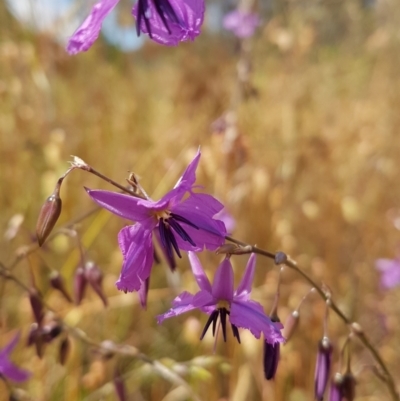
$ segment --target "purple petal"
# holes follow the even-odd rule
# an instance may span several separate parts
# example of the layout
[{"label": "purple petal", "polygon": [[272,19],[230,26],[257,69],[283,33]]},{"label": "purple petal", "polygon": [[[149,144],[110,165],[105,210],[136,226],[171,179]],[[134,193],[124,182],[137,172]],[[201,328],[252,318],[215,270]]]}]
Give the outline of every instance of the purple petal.
[{"label": "purple petal", "polygon": [[195,279],[197,282],[201,290],[203,290],[207,291],[211,294],[211,284],[207,276],[204,271],[200,262],[197,256],[194,252],[189,252],[188,255],[191,266]]},{"label": "purple petal", "polygon": [[173,189],[178,189],[178,188],[184,191],[184,192],[188,191],[192,191],[191,190],[196,180],[196,172],[200,158],[201,154],[199,148],[196,155],[192,161],[191,161],[182,175],[175,185]]},{"label": "purple petal", "polygon": [[187,242],[182,241],[178,238],[179,247],[183,250],[201,251],[205,248],[209,250],[214,250],[221,246],[225,241],[226,231],[225,225],[222,221],[214,219],[213,216],[220,211],[223,207],[221,203],[211,196],[207,194],[193,194],[181,203],[175,206],[171,210],[173,213],[186,219],[198,227],[198,229],[182,224],[184,228],[196,245],[195,248]]},{"label": "purple petal", "polygon": [[98,37],[100,32],[103,21],[108,14],[112,11],[119,1],[120,0],[101,0],[95,5],[93,7],[89,15],[82,24],[75,32],[68,41],[67,48],[68,53],[72,55],[82,51],[87,51]]},{"label": "purple petal", "polygon": [[152,201],[148,201],[125,194],[122,194],[110,191],[100,190],[87,190],[87,192],[92,199],[99,205],[120,217],[133,221],[140,222],[147,229],[151,229],[155,227],[157,223],[156,217],[152,216],[152,211],[158,208],[153,206],[157,203]]},{"label": "purple petal", "polygon": [[[170,31],[169,33],[162,19],[157,12],[153,2],[158,0],[149,0],[149,8],[146,13],[149,17],[148,22],[151,28],[151,38],[158,43],[169,46],[176,46],[180,41],[192,40],[200,34],[200,29],[203,22],[205,9],[204,0],[170,0],[169,2],[180,22],[176,23],[166,16],[167,21]],[[140,23],[140,30],[144,33],[149,33],[146,25],[145,16]],[[133,10],[133,14],[137,20],[138,10],[138,1]]]},{"label": "purple petal", "polygon": [[280,329],[282,326],[281,324],[272,322],[269,317],[265,314],[261,305],[254,301],[242,301],[234,299],[231,304],[230,315],[230,322],[236,326],[250,330],[253,335],[257,338],[260,338],[261,333],[263,333],[266,341],[273,345],[276,342],[284,342],[285,340],[281,334]]},{"label": "purple petal", "polygon": [[161,324],[165,319],[176,316],[197,308],[193,304],[193,295],[185,291],[175,298],[173,302],[173,306],[170,310],[165,313],[158,316],[157,318],[158,324]]},{"label": "purple petal", "polygon": [[120,276],[116,284],[118,289],[124,291],[138,291],[142,286],[142,284],[150,275],[153,262],[154,252],[152,238],[152,232],[143,228],[140,224],[136,224],[133,226],[128,226],[123,228],[118,235],[118,240],[123,256],[124,260]]},{"label": "purple petal", "polygon": [[231,263],[229,259],[225,258],[219,266],[215,274],[212,289],[212,295],[218,300],[225,300],[231,302],[233,298],[234,275]]},{"label": "purple petal", "polygon": [[239,297],[244,297],[241,299],[245,300],[249,299],[249,296],[251,292],[254,275],[255,269],[255,265],[256,259],[255,254],[251,254],[251,255],[248,261],[244,274],[240,283],[236,291],[235,295]]},{"label": "purple petal", "polygon": [[322,401],[329,378],[330,374],[331,360],[333,349],[327,337],[324,337],[320,342],[317,357],[314,379],[315,393],[315,397],[317,401]]},{"label": "purple petal", "polygon": [[21,382],[26,380],[30,377],[31,373],[25,370],[19,368],[15,365],[9,360],[9,355],[16,345],[20,337],[20,333],[17,333],[10,343],[3,348],[0,352],[0,374],[16,382]]}]

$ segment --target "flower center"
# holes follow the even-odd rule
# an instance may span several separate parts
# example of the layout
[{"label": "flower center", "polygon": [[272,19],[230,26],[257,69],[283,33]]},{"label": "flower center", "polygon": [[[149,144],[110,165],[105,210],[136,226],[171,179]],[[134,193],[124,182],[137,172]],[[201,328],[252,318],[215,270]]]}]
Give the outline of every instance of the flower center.
[{"label": "flower center", "polygon": [[161,243],[164,249],[170,265],[173,270],[176,266],[173,250],[181,259],[181,254],[175,235],[176,234],[184,241],[195,247],[196,245],[185,229],[181,226],[184,224],[197,230],[200,228],[180,215],[175,214],[167,210],[163,210],[155,213],[155,216],[158,220],[158,226]]},{"label": "flower center", "polygon": [[[219,301],[217,305],[217,309],[212,312],[205,326],[201,335],[200,340],[202,340],[212,322],[212,327],[213,337],[215,335],[217,324],[218,316],[220,319],[220,323],[222,327],[223,336],[225,343],[227,338],[226,333],[226,319],[229,314],[230,316],[230,311],[225,307],[220,307],[220,305],[224,304],[229,306],[229,303],[226,301]],[[240,338],[238,329],[235,325],[231,323],[231,326],[233,335],[237,340],[240,344]]]}]

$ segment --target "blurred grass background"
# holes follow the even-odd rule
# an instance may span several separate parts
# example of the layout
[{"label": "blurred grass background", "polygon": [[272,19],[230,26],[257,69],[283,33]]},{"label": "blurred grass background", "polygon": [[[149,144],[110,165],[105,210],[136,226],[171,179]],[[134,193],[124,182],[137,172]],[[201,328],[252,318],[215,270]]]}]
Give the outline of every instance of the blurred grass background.
[{"label": "blurred grass background", "polygon": [[[326,284],[343,310],[362,325],[397,379],[399,368],[399,289],[382,291],[373,261],[379,257],[394,257],[399,248],[400,191],[399,180],[400,73],[399,30],[400,7],[395,0],[378,0],[372,8],[354,0],[343,2],[274,2],[253,42],[251,82],[258,93],[235,107],[238,134],[232,144],[223,129],[217,133],[210,125],[229,110],[236,88],[237,45],[230,35],[215,36],[205,33],[194,42],[166,49],[148,42],[140,52],[123,54],[99,40],[89,52],[71,58],[46,35],[35,35],[25,30],[7,14],[4,4],[0,2],[0,226],[4,234],[13,215],[22,214],[25,219],[16,237],[0,241],[1,262],[10,263],[19,247],[32,242],[37,215],[44,200],[50,195],[58,177],[67,169],[70,155],[77,155],[97,169],[123,184],[130,170],[138,174],[145,189],[156,198],[172,187],[200,144],[202,153],[197,181],[223,202],[236,220],[235,237],[273,251],[286,251],[315,279]],[[194,312],[157,326],[155,316],[167,310],[173,297],[183,289],[196,290],[185,256],[175,275],[171,275],[163,264],[154,268],[147,312],[140,309],[136,294],[120,294],[114,287],[122,263],[115,236],[126,222],[102,212],[84,221],[78,228],[89,258],[95,261],[105,274],[104,286],[111,303],[107,310],[90,290],[81,306],[72,308],[48,285],[48,273],[53,269],[61,272],[72,291],[72,278],[79,259],[75,240],[62,236],[18,265],[14,273],[29,285],[32,273],[41,292],[66,321],[85,330],[92,338],[130,344],[179,371],[203,400],[304,400],[313,399],[313,380],[317,343],[323,332],[324,303],[312,295],[302,309],[300,327],[291,341],[283,347],[276,380],[265,382],[262,369],[262,342],[241,331],[242,345],[237,345],[231,335],[226,344],[220,339],[213,355],[214,340],[208,335],[201,343],[198,339],[207,317]],[[185,400],[187,395],[138,362],[101,358],[75,339],[66,367],[57,363],[57,340],[48,346],[42,359],[22,343],[12,359],[35,374],[23,387],[34,400],[116,400],[110,384],[116,363],[127,374],[126,384],[131,400]],[[32,319],[27,295],[10,282],[3,288],[0,315],[0,347],[21,327],[26,338]],[[93,207],[82,186],[111,189],[107,184],[82,172],[74,172],[62,186],[63,211],[59,223],[67,222]],[[358,400],[380,400],[389,398],[384,386],[372,372],[370,355],[354,342],[353,369],[358,381]],[[268,313],[271,307],[278,276],[272,262],[259,257],[253,298],[262,303]],[[283,322],[310,287],[289,270],[282,275],[280,318]],[[328,332],[335,345],[335,368],[348,330],[331,313]],[[220,257],[208,253],[201,256],[211,278]],[[248,258],[243,256],[234,259],[238,280]],[[4,385],[0,381],[0,400],[7,399]]]}]

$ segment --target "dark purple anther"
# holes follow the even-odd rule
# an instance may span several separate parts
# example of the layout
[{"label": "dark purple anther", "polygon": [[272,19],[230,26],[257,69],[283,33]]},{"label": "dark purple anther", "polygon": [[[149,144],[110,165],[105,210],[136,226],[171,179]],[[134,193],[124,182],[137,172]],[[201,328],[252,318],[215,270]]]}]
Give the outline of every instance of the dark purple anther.
[{"label": "dark purple anther", "polygon": [[280,354],[280,343],[276,342],[277,343],[272,344],[264,340],[263,364],[265,379],[270,380],[274,378],[277,370]]}]

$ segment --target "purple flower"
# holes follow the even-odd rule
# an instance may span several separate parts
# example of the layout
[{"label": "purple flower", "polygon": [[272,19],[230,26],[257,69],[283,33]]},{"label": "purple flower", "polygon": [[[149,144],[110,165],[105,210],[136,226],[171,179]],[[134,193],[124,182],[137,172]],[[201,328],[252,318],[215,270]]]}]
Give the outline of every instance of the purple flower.
[{"label": "purple flower", "polygon": [[9,359],[9,355],[15,347],[18,342],[20,337],[20,333],[17,333],[15,337],[12,339],[10,343],[3,348],[0,352],[0,375],[8,378],[16,382],[21,382],[27,380],[30,376],[30,372],[19,368],[12,363]]},{"label": "purple flower", "polygon": [[199,309],[208,314],[209,318],[201,335],[202,340],[212,322],[214,336],[219,316],[224,339],[226,342],[226,319],[228,315],[233,334],[240,344],[239,328],[246,328],[258,339],[263,332],[266,342],[273,344],[284,341],[280,331],[283,326],[279,323],[275,323],[265,314],[262,305],[249,299],[255,270],[255,254],[250,256],[246,269],[236,292],[233,287],[234,276],[232,266],[228,257],[224,259],[216,271],[213,284],[212,285],[208,279],[195,253],[189,251],[189,258],[192,270],[201,291],[193,295],[187,292],[181,293],[173,302],[173,307],[166,313],[158,316],[158,324],[166,319],[195,309]]},{"label": "purple flower", "polygon": [[149,278],[154,259],[153,233],[161,245],[171,267],[175,267],[174,253],[181,257],[180,250],[189,251],[201,251],[205,248],[215,250],[225,242],[226,230],[223,222],[213,218],[224,206],[210,195],[192,192],[196,178],[196,171],[200,157],[199,151],[173,189],[166,194],[158,201],[136,197],[130,195],[101,190],[86,190],[91,198],[101,206],[119,216],[128,220],[137,221],[135,225],[124,227],[117,236],[124,260],[120,277],[116,284],[118,289],[125,291],[136,291],[141,290],[141,299],[145,299],[145,282]]},{"label": "purple flower", "polygon": [[385,289],[389,289],[398,286],[400,283],[400,259],[378,259],[375,262],[376,269],[380,271],[381,275],[381,286],[385,288]]},{"label": "purple flower", "polygon": [[[200,29],[203,22],[205,9],[204,0],[138,0],[132,11],[137,21],[137,30],[138,36],[141,32],[149,34],[150,38],[159,43],[170,46],[177,45],[180,41],[192,40],[200,34]],[[73,54],[83,51],[87,51],[98,37],[104,20],[109,13],[115,8],[120,0],[101,0],[94,5],[89,15],[82,24],[75,32],[70,39],[67,46],[68,53]]]},{"label": "purple flower", "polygon": [[141,32],[149,34],[150,38],[161,44],[169,46],[174,46],[183,41],[194,40],[200,33],[200,29],[203,23],[204,18],[205,6],[204,0],[138,0],[133,10],[133,14],[137,21],[137,30],[138,34]]},{"label": "purple flower", "polygon": [[329,377],[331,364],[331,359],[333,348],[329,341],[328,337],[323,337],[319,344],[316,367],[315,370],[315,381],[314,379],[315,387],[315,397],[318,401],[322,401]]},{"label": "purple flower", "polygon": [[241,39],[251,37],[254,33],[256,28],[259,26],[260,22],[259,17],[256,13],[246,12],[237,9],[232,11],[225,16],[223,20],[223,24],[224,28],[233,32],[237,37]]}]

